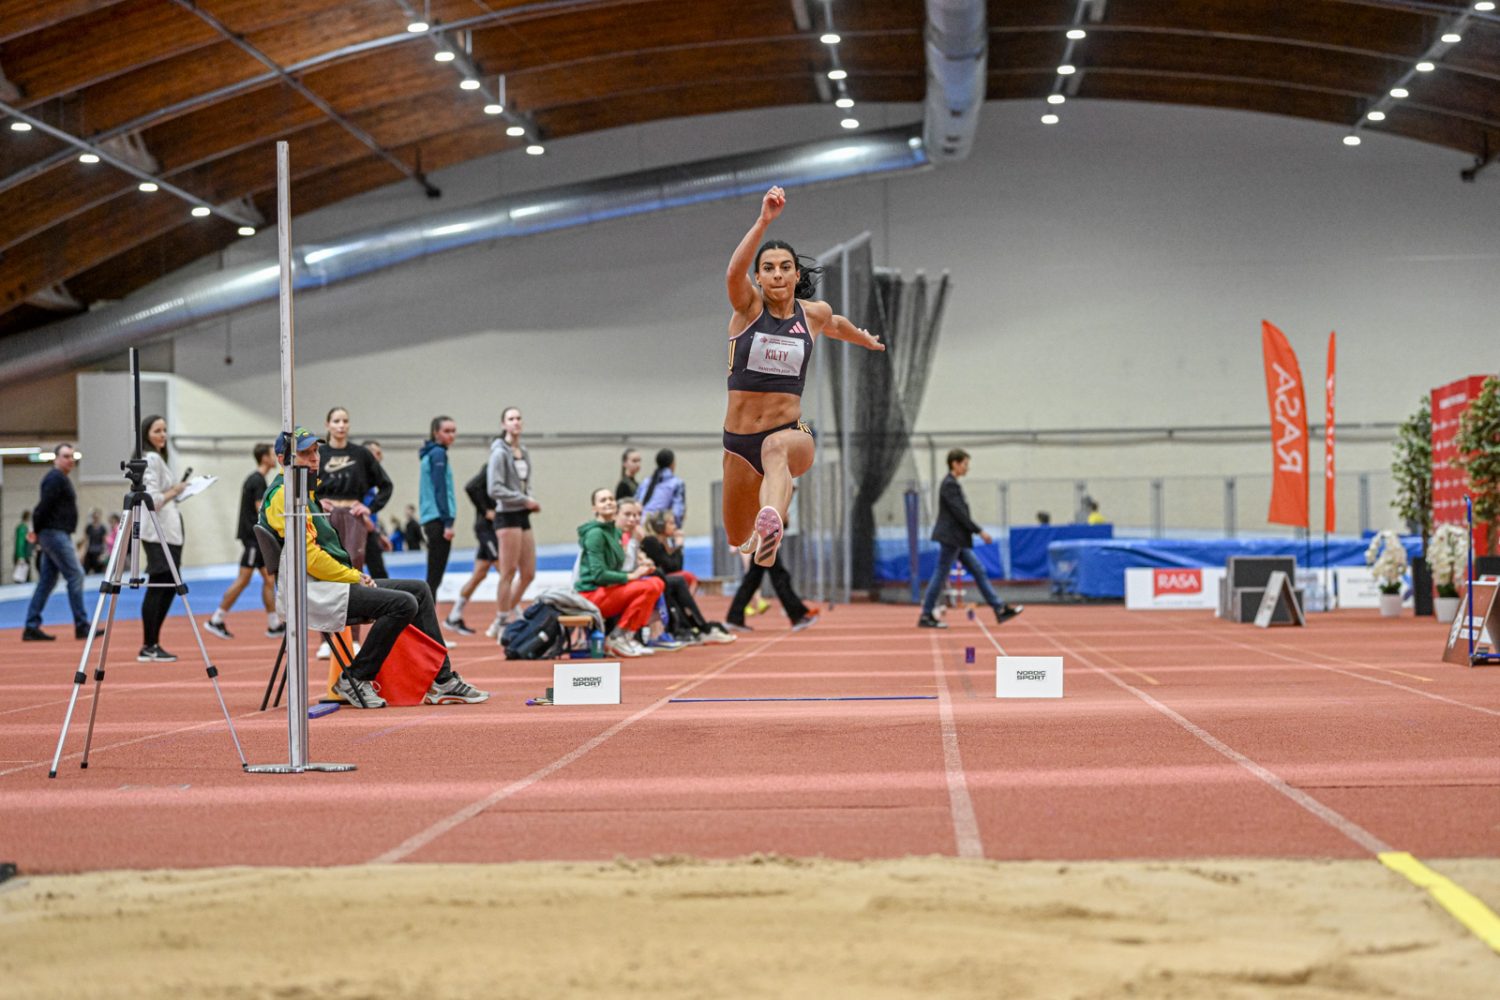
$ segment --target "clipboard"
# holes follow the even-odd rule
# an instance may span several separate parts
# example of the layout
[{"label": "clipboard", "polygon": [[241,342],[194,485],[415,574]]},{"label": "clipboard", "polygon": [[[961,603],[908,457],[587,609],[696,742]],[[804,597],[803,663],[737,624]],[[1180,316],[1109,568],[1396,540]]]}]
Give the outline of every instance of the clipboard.
[{"label": "clipboard", "polygon": [[218,477],[209,475],[201,475],[195,477],[187,482],[184,489],[176,498],[177,502],[181,502],[206,490],[218,481]]}]

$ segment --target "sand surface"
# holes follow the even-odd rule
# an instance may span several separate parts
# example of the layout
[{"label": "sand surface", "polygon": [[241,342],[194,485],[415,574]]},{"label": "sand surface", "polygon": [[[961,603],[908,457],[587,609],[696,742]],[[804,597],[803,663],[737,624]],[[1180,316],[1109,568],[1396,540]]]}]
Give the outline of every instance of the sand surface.
[{"label": "sand surface", "polygon": [[[729,863],[666,859],[608,863],[394,866],[303,870],[243,868],[24,877],[0,886],[0,996],[7,998],[362,998],[659,997],[1314,998],[1389,997],[1471,998],[1500,996],[1500,957],[1444,912],[1426,894],[1374,861],[1270,861],[999,863],[923,858],[857,863],[755,857]],[[1427,861],[1500,911],[1500,860]]]}]

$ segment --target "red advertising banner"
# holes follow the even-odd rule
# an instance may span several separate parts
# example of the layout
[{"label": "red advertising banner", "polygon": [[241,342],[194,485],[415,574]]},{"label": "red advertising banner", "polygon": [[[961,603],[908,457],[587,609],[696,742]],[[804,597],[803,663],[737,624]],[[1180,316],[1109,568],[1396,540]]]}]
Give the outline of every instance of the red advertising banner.
[{"label": "red advertising banner", "polygon": [[1284,334],[1271,323],[1263,321],[1262,328],[1263,359],[1271,421],[1271,435],[1273,447],[1273,483],[1267,522],[1307,528],[1309,524],[1308,430],[1303,379],[1295,354]]},{"label": "red advertising banner", "polygon": [[[1432,504],[1434,526],[1445,523],[1464,524],[1466,520],[1465,495],[1467,490],[1464,472],[1450,464],[1457,453],[1455,440],[1461,415],[1479,394],[1485,377],[1475,375],[1433,389],[1431,399],[1432,423]],[[1475,553],[1486,552],[1487,525],[1475,524]]]},{"label": "red advertising banner", "polygon": [[1335,484],[1335,374],[1336,332],[1331,332],[1328,341],[1325,393],[1325,435],[1324,439],[1325,461],[1324,475],[1325,483],[1325,533],[1336,533]]}]

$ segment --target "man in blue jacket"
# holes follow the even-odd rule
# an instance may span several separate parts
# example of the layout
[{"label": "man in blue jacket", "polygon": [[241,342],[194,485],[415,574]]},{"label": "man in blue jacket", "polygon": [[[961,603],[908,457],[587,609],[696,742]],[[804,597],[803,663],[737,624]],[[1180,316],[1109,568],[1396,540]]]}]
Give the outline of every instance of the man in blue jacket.
[{"label": "man in blue jacket", "polygon": [[949,473],[940,486],[938,516],[931,537],[941,545],[934,574],[927,588],[917,626],[925,628],[947,628],[946,624],[933,616],[936,603],[955,561],[960,561],[973,578],[985,602],[994,609],[998,623],[1002,623],[1023,612],[1023,605],[1008,605],[1000,599],[989,582],[986,571],[972,550],[972,536],[977,533],[987,545],[993,538],[974,522],[958,479],[967,474],[971,456],[961,448],[948,451],[947,462]]}]

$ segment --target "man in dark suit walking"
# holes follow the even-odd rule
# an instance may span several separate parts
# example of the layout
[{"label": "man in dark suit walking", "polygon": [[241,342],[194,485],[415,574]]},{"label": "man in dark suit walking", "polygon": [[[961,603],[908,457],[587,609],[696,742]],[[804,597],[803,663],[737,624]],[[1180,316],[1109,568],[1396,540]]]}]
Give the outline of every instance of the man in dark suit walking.
[{"label": "man in dark suit walking", "polygon": [[1023,605],[1008,605],[1000,599],[991,586],[984,568],[972,550],[972,536],[977,533],[987,545],[993,538],[971,518],[968,505],[958,480],[968,472],[971,457],[965,450],[954,448],[947,455],[948,474],[940,486],[938,517],[930,538],[940,543],[940,550],[934,574],[927,588],[917,626],[925,628],[947,628],[946,624],[933,616],[936,603],[955,561],[960,561],[974,579],[982,597],[995,611],[997,622],[1003,623],[1021,613]]}]

